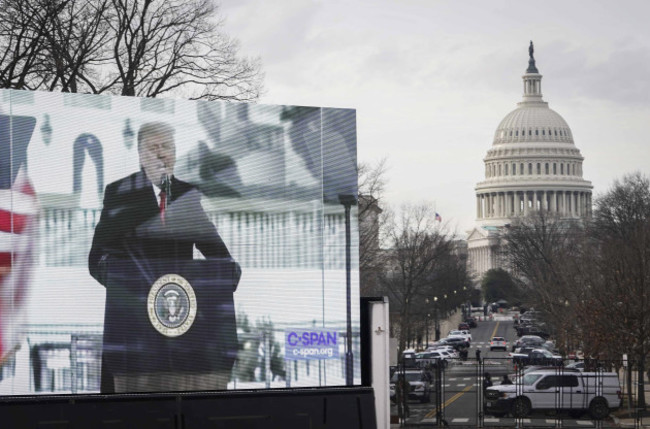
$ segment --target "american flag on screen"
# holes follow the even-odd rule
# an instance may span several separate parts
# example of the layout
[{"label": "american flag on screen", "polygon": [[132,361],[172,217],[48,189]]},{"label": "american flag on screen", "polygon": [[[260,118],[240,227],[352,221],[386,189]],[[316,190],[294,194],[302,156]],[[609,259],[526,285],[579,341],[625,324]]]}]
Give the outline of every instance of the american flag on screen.
[{"label": "american flag on screen", "polygon": [[19,173],[13,187],[9,189],[0,189],[0,360],[21,342],[21,327],[25,321],[25,302],[36,244],[36,237],[38,206],[34,191],[25,174]]},{"label": "american flag on screen", "polygon": [[[37,247],[37,226],[39,208],[35,193],[26,173],[26,151],[35,121],[31,118],[22,117],[16,120],[0,114],[0,364],[21,342],[23,335],[23,327],[26,322],[27,300],[30,277]],[[12,132],[12,138],[9,138],[9,128]]]}]

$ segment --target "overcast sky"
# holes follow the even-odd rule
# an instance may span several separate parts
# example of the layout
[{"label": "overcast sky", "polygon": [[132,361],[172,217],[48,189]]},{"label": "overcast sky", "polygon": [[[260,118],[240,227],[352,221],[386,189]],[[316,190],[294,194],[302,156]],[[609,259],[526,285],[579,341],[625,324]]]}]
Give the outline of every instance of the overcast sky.
[{"label": "overcast sky", "polygon": [[540,1],[328,0],[221,0],[221,12],[225,19],[225,31],[240,41],[242,55],[261,57],[264,66],[266,91],[260,102],[266,104],[286,104],[353,108],[357,110],[359,160],[371,163],[385,157],[389,165],[387,201],[392,205],[430,201],[450,227],[462,234],[473,227],[475,218],[475,184],[483,179],[483,159],[492,142],[498,123],[520,102],[523,88],[521,77],[527,68],[529,40],[534,40],[536,65],[542,75],[543,99],[569,123],[577,146],[585,158],[583,166],[584,179],[592,181],[595,196],[608,190],[614,179],[636,170],[650,175],[650,1]]}]

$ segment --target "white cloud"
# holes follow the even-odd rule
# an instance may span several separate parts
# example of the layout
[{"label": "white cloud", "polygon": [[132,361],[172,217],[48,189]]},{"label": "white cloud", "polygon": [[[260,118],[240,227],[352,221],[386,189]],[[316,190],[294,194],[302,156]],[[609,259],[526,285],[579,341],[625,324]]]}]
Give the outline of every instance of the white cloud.
[{"label": "white cloud", "polygon": [[475,214],[474,185],[483,178],[483,158],[492,143],[493,133],[500,121],[521,100],[521,76],[527,67],[529,39],[534,41],[537,66],[544,76],[542,88],[546,101],[567,120],[585,159],[584,178],[593,182],[596,193],[604,191],[615,178],[635,169],[650,173],[644,161],[650,158],[646,123],[650,113],[650,36],[646,20],[650,13],[650,2],[572,1],[451,1],[409,0],[343,1],[235,0],[222,2],[228,33],[240,39],[244,54],[261,56],[265,67],[267,91],[263,103],[314,105],[357,108],[358,152],[361,161],[388,157],[389,169],[389,200],[393,202],[432,200],[443,217],[456,221],[461,231],[471,228]]}]

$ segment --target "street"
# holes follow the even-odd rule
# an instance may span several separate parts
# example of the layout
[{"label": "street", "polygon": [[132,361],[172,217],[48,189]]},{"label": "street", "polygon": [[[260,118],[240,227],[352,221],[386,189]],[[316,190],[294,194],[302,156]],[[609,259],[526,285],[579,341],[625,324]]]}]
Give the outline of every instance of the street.
[{"label": "street", "polygon": [[[451,363],[446,370],[441,372],[440,386],[442,387],[440,416],[442,425],[469,426],[480,426],[482,396],[479,389],[485,373],[489,373],[494,384],[498,386],[504,374],[512,374],[515,370],[507,358],[511,346],[517,339],[511,315],[495,315],[493,320],[481,321],[471,332],[473,338],[467,361]],[[564,427],[597,427],[596,423],[590,420],[587,413],[580,418],[572,418],[565,414],[555,414],[551,412],[535,412],[525,419],[516,419],[510,416],[501,417],[483,416],[482,425],[499,427],[520,425],[532,427],[557,427],[559,423]],[[430,402],[425,404],[409,400],[409,416],[406,421],[406,425],[418,424],[429,425],[437,425],[436,408],[436,392],[432,392]],[[508,342],[506,351],[499,350],[489,351],[489,340],[494,336],[503,336]],[[476,353],[479,349],[483,361],[483,365],[477,365]],[[598,427],[613,427],[611,421],[603,420]],[[397,415],[397,407],[392,403],[391,414]]]}]

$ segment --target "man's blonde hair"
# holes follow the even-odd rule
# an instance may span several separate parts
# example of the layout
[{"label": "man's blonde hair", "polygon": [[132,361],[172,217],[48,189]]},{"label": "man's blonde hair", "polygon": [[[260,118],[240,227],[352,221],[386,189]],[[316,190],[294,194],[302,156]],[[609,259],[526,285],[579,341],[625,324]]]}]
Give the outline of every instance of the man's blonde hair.
[{"label": "man's blonde hair", "polygon": [[169,135],[173,137],[175,131],[173,127],[166,123],[162,122],[149,122],[142,125],[141,126],[138,132],[137,138],[138,144],[138,150],[142,149],[141,148],[142,142],[145,137],[152,135]]}]

